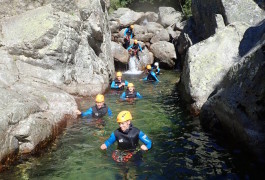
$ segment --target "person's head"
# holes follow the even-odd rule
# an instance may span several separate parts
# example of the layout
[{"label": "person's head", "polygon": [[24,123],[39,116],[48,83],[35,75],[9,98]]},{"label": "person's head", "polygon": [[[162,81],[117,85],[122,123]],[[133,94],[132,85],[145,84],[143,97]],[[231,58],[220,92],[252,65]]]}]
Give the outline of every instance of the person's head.
[{"label": "person's head", "polygon": [[122,111],[118,114],[117,118],[117,122],[118,122],[120,127],[123,132],[124,132],[128,129],[129,129],[131,123],[130,121],[132,120],[132,116],[130,112],[128,111]]},{"label": "person's head", "polygon": [[133,29],[134,27],[134,25],[130,25],[130,29]]},{"label": "person's head", "polygon": [[151,65],[148,64],[146,67],[146,68],[149,72],[151,69]]},{"label": "person's head", "polygon": [[98,94],[96,97],[95,101],[96,103],[97,108],[99,108],[99,109],[103,107],[104,103],[104,96],[102,94]]},{"label": "person's head", "polygon": [[133,83],[128,83],[128,89],[130,92],[134,91],[135,88]]},{"label": "person's head", "polygon": [[135,38],[134,43],[135,44],[139,43],[138,42]]},{"label": "person's head", "polygon": [[157,69],[159,67],[159,63],[157,62],[155,62],[154,65]]},{"label": "person's head", "polygon": [[122,78],[122,73],[121,72],[117,72],[116,74],[116,78],[120,81]]}]

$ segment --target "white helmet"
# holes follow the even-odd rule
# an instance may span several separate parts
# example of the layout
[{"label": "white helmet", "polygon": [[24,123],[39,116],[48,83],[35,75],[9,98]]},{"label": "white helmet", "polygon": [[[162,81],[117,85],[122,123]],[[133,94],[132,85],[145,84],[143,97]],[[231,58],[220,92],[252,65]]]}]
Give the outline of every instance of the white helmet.
[{"label": "white helmet", "polygon": [[157,67],[160,65],[158,64],[160,63],[156,62],[153,64]]}]

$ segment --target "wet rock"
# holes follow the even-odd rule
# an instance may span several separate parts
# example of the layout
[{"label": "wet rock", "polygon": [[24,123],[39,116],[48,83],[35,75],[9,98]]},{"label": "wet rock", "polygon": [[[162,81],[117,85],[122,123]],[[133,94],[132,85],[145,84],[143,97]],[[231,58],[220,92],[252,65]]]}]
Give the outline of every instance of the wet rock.
[{"label": "wet rock", "polygon": [[152,52],[151,52],[146,48],[144,48],[142,52],[139,52],[139,57],[140,59],[138,65],[138,69],[140,69],[144,70],[147,65],[149,64],[153,64],[154,60],[154,56]]},{"label": "wet rock", "polygon": [[119,61],[123,63],[126,63],[127,65],[129,58],[129,54],[127,50],[125,49],[124,48],[122,45],[115,42],[111,42],[112,55],[114,58],[114,60]]}]

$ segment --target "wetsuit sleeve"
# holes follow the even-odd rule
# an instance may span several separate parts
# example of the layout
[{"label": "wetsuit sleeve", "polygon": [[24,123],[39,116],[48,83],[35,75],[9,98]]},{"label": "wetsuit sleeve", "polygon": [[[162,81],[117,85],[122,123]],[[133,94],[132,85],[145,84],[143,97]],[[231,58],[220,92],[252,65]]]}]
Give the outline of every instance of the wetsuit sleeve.
[{"label": "wetsuit sleeve", "polygon": [[126,100],[126,96],[124,95],[126,95],[124,91],[120,97],[122,100]]},{"label": "wetsuit sleeve", "polygon": [[129,50],[132,48],[133,44],[131,45],[126,49]]},{"label": "wetsuit sleeve", "polygon": [[109,139],[106,140],[104,144],[108,147],[107,148],[111,145],[116,141],[116,138],[113,131],[111,135],[110,135]]},{"label": "wetsuit sleeve", "polygon": [[81,113],[81,116],[84,117],[90,115],[92,115],[92,111],[93,113],[92,108],[90,108],[86,111]]},{"label": "wetsuit sleeve", "polygon": [[124,32],[124,37],[126,37],[126,33],[128,32],[128,28],[126,28]]},{"label": "wetsuit sleeve", "polygon": [[151,75],[157,80],[155,81],[159,81],[154,72],[151,72]]},{"label": "wetsuit sleeve", "polygon": [[118,89],[119,88],[116,84],[115,86],[115,81],[112,81],[111,88],[114,89]]},{"label": "wetsuit sleeve", "polygon": [[142,99],[142,97],[138,91],[136,94],[136,96],[138,99]]},{"label": "wetsuit sleeve", "polygon": [[139,139],[147,146],[148,150],[150,149],[152,145],[152,141],[146,136],[148,135],[145,135],[141,130],[139,134]]},{"label": "wetsuit sleeve", "polygon": [[133,37],[133,33],[131,33],[131,40]]},{"label": "wetsuit sleeve", "polygon": [[128,86],[128,81],[125,80],[125,86]]},{"label": "wetsuit sleeve", "polygon": [[142,49],[140,44],[139,43],[139,48],[142,53]]},{"label": "wetsuit sleeve", "polygon": [[160,68],[157,68],[157,74],[161,73],[160,72]]},{"label": "wetsuit sleeve", "polygon": [[147,81],[147,77],[146,77],[142,79],[145,81]]},{"label": "wetsuit sleeve", "polygon": [[111,110],[108,106],[108,116],[111,116],[112,118],[113,115]]}]

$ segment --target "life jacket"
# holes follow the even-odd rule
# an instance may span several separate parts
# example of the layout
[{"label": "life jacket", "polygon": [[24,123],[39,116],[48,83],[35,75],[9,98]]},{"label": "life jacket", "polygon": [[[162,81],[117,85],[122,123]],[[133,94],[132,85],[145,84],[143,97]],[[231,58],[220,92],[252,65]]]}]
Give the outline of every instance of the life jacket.
[{"label": "life jacket", "polygon": [[151,74],[151,73],[150,71],[147,77],[147,80],[150,81],[156,81],[155,77]]},{"label": "life jacket", "polygon": [[127,89],[125,93],[125,98],[136,98],[137,96],[137,92],[135,90],[132,92],[131,92]]},{"label": "life jacket", "polygon": [[137,44],[134,43],[132,47],[132,49],[137,50],[138,50],[139,46],[138,42]]},{"label": "life jacket", "polygon": [[131,28],[128,28],[128,31],[126,33],[127,36],[130,36],[133,32]]},{"label": "life jacket", "polygon": [[[122,83],[125,83],[125,80],[123,80],[119,81],[116,77],[114,81],[116,86],[118,86]],[[118,89],[121,90],[125,89],[124,88],[124,86],[122,86]]]},{"label": "life jacket", "polygon": [[96,105],[92,107],[92,117],[99,118],[100,118],[107,114],[108,110],[108,106],[105,104],[104,103],[103,108],[102,106],[99,110]]},{"label": "life jacket", "polygon": [[140,130],[137,128],[133,127],[133,126],[131,123],[129,129],[125,132],[122,131],[121,128],[119,128],[113,132],[118,143],[118,149],[125,150],[132,150],[136,149],[139,143],[139,136]]}]

